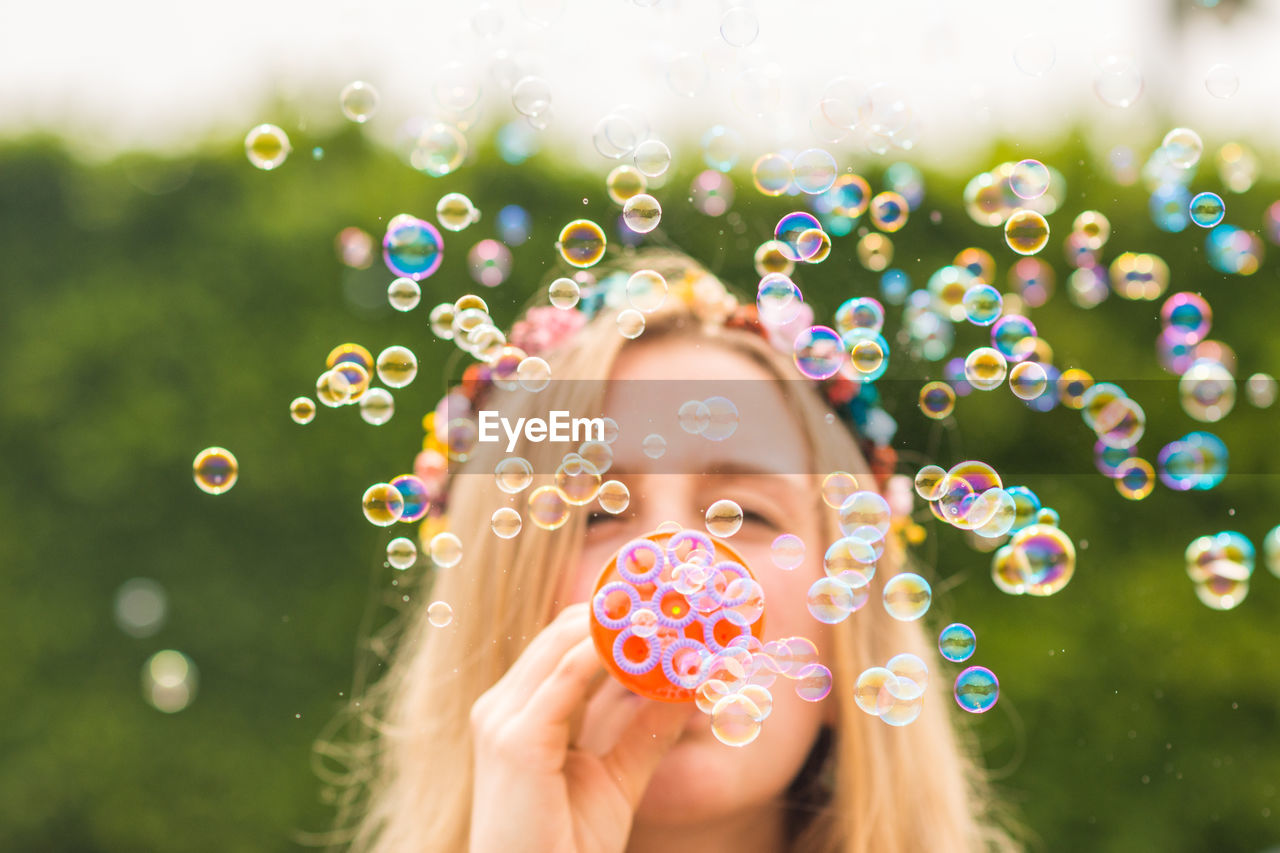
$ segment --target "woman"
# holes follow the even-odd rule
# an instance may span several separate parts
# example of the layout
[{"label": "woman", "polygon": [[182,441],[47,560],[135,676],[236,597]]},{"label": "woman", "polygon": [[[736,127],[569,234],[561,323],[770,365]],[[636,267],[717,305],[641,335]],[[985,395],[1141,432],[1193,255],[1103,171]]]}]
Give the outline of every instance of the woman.
[{"label": "woman", "polygon": [[[611,382],[553,382],[535,402],[542,409],[619,413],[622,428],[609,473],[630,487],[631,506],[616,517],[583,507],[555,532],[526,523],[520,535],[505,541],[488,530],[494,509],[510,504],[524,513],[527,494],[505,495],[488,472],[453,473],[448,489],[448,527],[465,543],[463,563],[439,572],[429,592],[410,593],[417,606],[387,673],[360,702],[360,713],[378,729],[352,849],[360,851],[748,851],[953,851],[1011,847],[1005,835],[987,824],[987,802],[978,774],[959,749],[945,679],[931,678],[921,717],[902,729],[889,726],[855,706],[850,690],[859,673],[905,651],[933,663],[932,643],[919,623],[894,621],[878,603],[879,586],[905,559],[894,541],[881,561],[872,603],[837,625],[821,625],[807,613],[806,591],[823,573],[822,554],[842,533],[819,491],[823,472],[850,471],[862,485],[875,483],[860,448],[813,383],[801,382],[791,359],[745,323],[719,281],[682,254],[642,252],[628,260],[627,269],[657,269],[674,288],[635,341],[619,335],[614,310],[604,309],[582,327],[540,345],[555,378]],[[607,678],[589,637],[588,601],[599,569],[619,546],[667,521],[700,528],[709,503],[729,497],[743,507],[744,525],[728,542],[754,571],[765,591],[767,639],[803,634],[813,640],[833,675],[834,691],[821,703],[804,702],[788,689],[775,689],[773,710],[756,741],[737,750],[716,741],[707,718],[688,705],[643,700]],[[741,408],[739,432],[726,442],[675,442],[655,461],[625,429],[626,417],[667,417],[671,436],[679,393],[664,401],[653,396],[677,378],[716,384],[750,380],[752,400]],[[797,535],[807,544],[804,563],[793,571],[779,570],[770,560],[770,542],[783,532]],[[516,450],[540,472],[553,471],[563,446],[527,443]],[[456,615],[448,627],[434,627],[425,616],[430,600],[448,601]],[[497,409],[519,415],[519,398],[498,396]]]}]

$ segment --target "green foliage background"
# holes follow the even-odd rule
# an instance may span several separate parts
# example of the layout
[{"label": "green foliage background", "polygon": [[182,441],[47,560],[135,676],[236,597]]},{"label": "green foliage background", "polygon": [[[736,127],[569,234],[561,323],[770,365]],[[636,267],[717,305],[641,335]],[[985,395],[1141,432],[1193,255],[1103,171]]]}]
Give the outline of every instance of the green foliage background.
[{"label": "green foliage background", "polygon": [[[350,131],[322,140],[322,160],[302,149],[273,174],[251,168],[236,144],[175,161],[133,154],[99,166],[74,161],[54,139],[29,139],[0,148],[0,363],[5,366],[0,428],[5,474],[0,485],[0,708],[0,849],[85,851],[254,851],[295,849],[297,833],[327,829],[330,814],[309,764],[310,745],[349,693],[364,603],[390,587],[381,551],[390,534],[364,523],[357,504],[365,486],[407,469],[421,440],[419,417],[440,397],[449,345],[433,341],[425,316],[434,303],[477,290],[465,273],[464,248],[495,233],[496,210],[514,202],[534,213],[532,239],[516,251],[512,279],[484,295],[504,325],[554,268],[554,235],[567,219],[590,215],[616,234],[599,163],[584,167],[542,152],[517,169],[486,148],[454,176],[432,180]],[[941,577],[930,620],[936,628],[957,617],[977,629],[980,661],[1000,674],[1002,701],[974,724],[1004,794],[1045,850],[1257,851],[1280,840],[1280,663],[1276,639],[1280,581],[1259,567],[1249,597],[1235,612],[1215,613],[1196,601],[1181,555],[1194,535],[1236,528],[1257,542],[1279,520],[1274,414],[1243,403],[1216,430],[1231,446],[1231,475],[1217,491],[1190,495],[1162,489],[1132,505],[1091,469],[1091,435],[1071,410],[1035,415],[1005,392],[959,400],[956,431],[943,431],[916,412],[910,390],[940,368],[896,359],[887,385],[903,446],[933,454],[945,465],[973,455],[1037,490],[1081,548],[1078,574],[1062,594],[1043,600],[1002,596],[988,580],[989,558],[933,524],[925,550]],[[1110,300],[1087,313],[1066,300],[1060,239],[1079,210],[1099,208],[1115,226],[1105,260],[1125,250],[1157,252],[1171,264],[1174,290],[1200,290],[1215,307],[1213,336],[1236,348],[1242,374],[1280,369],[1280,265],[1272,256],[1252,278],[1219,276],[1206,265],[1199,230],[1168,236],[1149,224],[1142,187],[1115,187],[1076,140],[1039,156],[1065,173],[1071,191],[1044,254],[1059,272],[1058,294],[1032,317],[1055,350],[1057,364],[1128,382],[1150,417],[1142,455],[1198,426],[1177,408],[1176,387],[1154,363],[1158,304]],[[334,235],[352,224],[379,236],[387,218],[404,211],[429,218],[439,196],[454,189],[471,195],[485,218],[448,242],[443,270],[424,284],[423,306],[402,316],[380,296],[391,277],[382,266],[350,271],[335,260]],[[418,382],[396,394],[397,416],[381,429],[363,424],[353,411],[325,410],[305,429],[288,420],[288,400],[308,393],[330,347],[350,339],[374,350],[403,342],[422,359]],[[744,290],[754,285],[750,253],[794,201],[758,197],[737,171],[739,229],[694,212],[684,195],[698,164],[686,159],[661,192],[664,234]],[[930,175],[925,204],[894,241],[915,286],[969,244],[992,251],[1002,279],[1013,259],[996,231],[974,226],[959,206],[962,180]],[[179,648],[199,666],[199,696],[184,712],[166,716],[141,699],[141,665],[160,648]],[[820,319],[851,294],[878,295],[877,277],[858,266],[848,236],[825,263],[797,275]],[[157,579],[169,594],[169,620],[156,636],[136,640],[113,625],[113,593],[135,575]],[[226,496],[208,497],[191,484],[191,458],[212,443],[231,447],[241,463],[241,482]],[[1228,200],[1227,222],[1258,229],[1263,208],[1280,194],[1274,182]],[[1223,192],[1209,167],[1192,186]],[[958,347],[978,345],[978,329],[959,328]],[[993,148],[986,167],[1024,152]],[[900,316],[890,308],[890,341]]]}]

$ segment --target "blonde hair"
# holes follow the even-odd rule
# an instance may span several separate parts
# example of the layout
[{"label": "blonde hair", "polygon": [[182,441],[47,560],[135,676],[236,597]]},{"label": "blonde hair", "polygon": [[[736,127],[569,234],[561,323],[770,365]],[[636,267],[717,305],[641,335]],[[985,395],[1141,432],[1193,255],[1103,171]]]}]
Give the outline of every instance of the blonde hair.
[{"label": "blonde hair", "polygon": [[[473,702],[502,675],[563,602],[556,601],[562,567],[575,565],[586,521],[576,510],[563,528],[551,533],[528,523],[514,540],[487,535],[490,515],[500,505],[524,506],[497,489],[492,476],[454,476],[450,486],[448,524],[464,543],[464,561],[412,589],[400,588],[412,603],[388,669],[361,697],[355,698],[339,725],[353,724],[358,731],[345,742],[325,738],[317,745],[317,756],[339,762],[343,769],[318,768],[339,791],[338,828],[326,840],[359,853],[466,850],[468,837],[472,782],[469,712]],[[933,645],[920,624],[899,622],[873,604],[832,628],[832,647],[821,651],[838,687],[826,701],[835,703],[833,737],[823,735],[789,793],[802,798],[830,749],[826,801],[792,802],[791,814],[798,820],[791,849],[809,851],[958,851],[1016,848],[1005,834],[990,823],[988,793],[950,721],[957,715]],[[851,699],[851,687],[861,671],[904,651],[928,661],[932,675],[920,718],[898,729],[862,712]],[[796,378],[790,360],[753,332],[704,323],[687,304],[670,298],[649,320],[641,344],[672,335],[695,335],[748,356],[781,380]],[[853,436],[839,423],[830,423],[830,409],[814,387],[791,395],[792,410],[808,439],[814,471],[846,470],[868,483],[871,477]],[[618,334],[611,311],[603,310],[564,347],[544,355],[558,378],[606,379],[627,341]],[[599,412],[604,382],[552,383],[553,408]],[[656,268],[674,278],[676,268],[707,274],[682,254],[636,253],[629,268]],[[447,629],[432,627],[425,612],[434,598],[451,603],[455,616]],[[823,506],[816,487],[813,501],[827,543],[841,536],[834,513]],[[552,444],[524,448],[536,471],[555,470]],[[893,545],[879,565],[886,576],[904,566],[905,555]],[[501,409],[518,415],[518,401],[503,400]],[[385,633],[374,640],[386,652],[392,647]]]}]

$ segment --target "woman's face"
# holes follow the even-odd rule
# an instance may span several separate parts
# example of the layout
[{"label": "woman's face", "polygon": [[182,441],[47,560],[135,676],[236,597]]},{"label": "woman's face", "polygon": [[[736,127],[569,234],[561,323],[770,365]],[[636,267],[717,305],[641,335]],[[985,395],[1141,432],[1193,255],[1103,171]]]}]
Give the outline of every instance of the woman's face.
[{"label": "woman's face", "polygon": [[[567,584],[565,601],[588,601],[602,567],[620,546],[670,520],[688,528],[704,529],[707,506],[724,497],[737,502],[743,510],[743,525],[728,541],[757,577],[765,592],[765,640],[802,634],[826,648],[825,627],[808,615],[806,590],[822,573],[821,508],[804,435],[774,377],[748,357],[713,343],[670,338],[627,348],[615,364],[605,409],[621,425],[608,477],[620,478],[631,491],[630,509],[617,516],[593,514],[579,567]],[[729,815],[769,801],[785,789],[801,767],[829,710],[826,704],[799,700],[792,682],[780,677],[772,688],[775,704],[757,739],[743,749],[725,746],[712,735],[709,716],[695,713],[680,741],[659,767],[637,815],[637,822],[688,823]],[[675,412],[693,393],[722,395],[736,402],[741,414],[736,432],[726,441],[713,441],[681,431]],[[795,570],[783,571],[772,563],[770,545],[782,532],[798,535],[806,545],[806,561]],[[667,451],[656,461],[644,453],[641,440],[652,432],[667,438]],[[583,724],[583,739],[606,738],[611,720],[592,720],[590,707]],[[612,679],[605,691],[625,690]]]}]

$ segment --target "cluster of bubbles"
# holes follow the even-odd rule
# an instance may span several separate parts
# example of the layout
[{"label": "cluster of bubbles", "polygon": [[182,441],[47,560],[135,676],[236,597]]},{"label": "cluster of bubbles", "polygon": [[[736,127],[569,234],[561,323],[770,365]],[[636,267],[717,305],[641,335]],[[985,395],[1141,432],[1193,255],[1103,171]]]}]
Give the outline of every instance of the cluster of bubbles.
[{"label": "cluster of bubbles", "polygon": [[855,704],[865,713],[877,717],[887,724],[896,727],[906,726],[915,721],[922,711],[930,673],[927,665],[918,655],[902,653],[892,657],[882,666],[872,666],[860,673],[856,680],[852,691]]},{"label": "cluster of bubbles", "polygon": [[[306,425],[313,421],[317,413],[316,401],[331,409],[350,405],[357,406],[363,421],[377,427],[388,422],[394,414],[394,398],[388,388],[398,389],[407,386],[416,378],[418,367],[416,355],[406,347],[395,345],[384,348],[376,357],[359,343],[345,343],[334,348],[327,356],[324,370],[316,380],[315,400],[301,395],[290,402],[290,415],[295,424]],[[394,305],[416,304],[418,296],[415,283],[408,279],[396,279],[389,288],[389,297]],[[387,388],[381,388],[371,384],[376,376]]]},{"label": "cluster of bubbles", "polygon": [[[1228,610],[1237,607],[1248,594],[1250,581],[1255,568],[1256,550],[1249,538],[1237,531],[1223,531],[1216,534],[1199,536],[1190,543],[1185,552],[1186,570],[1194,585],[1195,593],[1201,602],[1214,610]],[[1265,536],[1263,545],[1264,562],[1273,575],[1280,578],[1280,526],[1276,526]]]},{"label": "cluster of bubbles", "polygon": [[947,470],[935,465],[923,466],[913,481],[917,494],[927,502],[935,518],[998,546],[993,556],[992,577],[997,588],[1009,594],[1052,595],[1067,585],[1074,574],[1076,558],[1073,541],[1058,527],[1059,520],[1056,511],[1042,506],[1039,497],[1026,486],[1004,487],[1001,477],[989,464],[969,459]]},{"label": "cluster of bubbles", "polygon": [[[961,671],[954,682],[953,695],[958,705],[964,710],[971,713],[984,713],[992,708],[999,699],[999,681],[991,670],[980,666],[970,666]],[[940,655],[948,661],[958,663],[968,661],[976,651],[976,635],[972,628],[962,623],[954,623],[945,627],[939,634],[938,647]]]},{"label": "cluster of bubbles", "polygon": [[[593,638],[604,659],[627,686],[642,695],[674,702],[692,698],[699,710],[710,716],[712,733],[724,744],[743,747],[756,739],[773,707],[773,688],[779,675],[794,681],[797,694],[807,701],[819,701],[831,693],[831,671],[819,662],[816,646],[807,638],[795,637],[761,643],[765,602],[763,589],[740,559],[723,543],[704,533],[668,523],[653,534],[626,543],[603,570],[591,602]],[[708,512],[708,527],[731,535],[735,505]],[[741,524],[741,510],[736,511],[737,524]]]},{"label": "cluster of bubbles", "polygon": [[[822,500],[838,514],[841,537],[827,547],[823,556],[824,577],[814,582],[809,589],[806,600],[810,615],[824,624],[837,624],[867,604],[870,594],[870,585],[877,572],[878,563],[884,556],[892,520],[892,510],[887,500],[878,492],[860,488],[855,475],[838,470],[825,476],[822,486]],[[883,606],[889,615],[900,621],[918,621],[928,610],[932,600],[932,590],[927,580],[913,572],[900,572],[885,580],[882,592]]]}]

